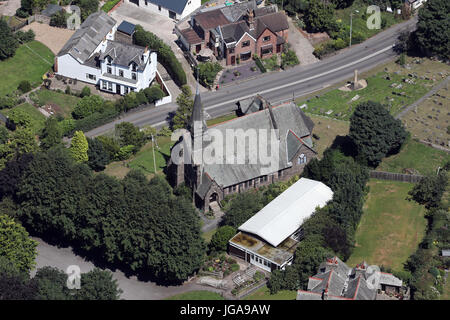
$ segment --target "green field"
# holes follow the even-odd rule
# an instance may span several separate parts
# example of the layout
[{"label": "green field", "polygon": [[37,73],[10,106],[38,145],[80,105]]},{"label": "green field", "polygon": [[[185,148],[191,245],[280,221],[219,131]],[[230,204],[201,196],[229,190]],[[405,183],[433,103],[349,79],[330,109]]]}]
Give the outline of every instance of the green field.
[{"label": "green field", "polygon": [[385,158],[377,168],[377,170],[390,172],[403,173],[403,170],[409,168],[413,168],[417,170],[419,174],[423,174],[423,175],[435,173],[437,172],[438,167],[442,167],[446,162],[450,161],[450,155],[444,151],[433,148],[413,140],[409,140],[398,154]]},{"label": "green field", "polygon": [[[155,167],[154,159],[153,154],[152,142],[149,142],[143,147],[129,163],[129,167],[142,170],[146,173],[155,173],[154,167]],[[170,149],[173,144],[170,137],[160,137],[157,141],[159,149],[155,146],[154,150],[156,161],[156,168],[157,172],[161,172],[166,165],[167,160],[170,156]]]},{"label": "green field", "polygon": [[[404,106],[406,106],[421,98],[429,89],[424,85],[432,82],[428,80],[415,79],[416,84],[408,84],[401,81],[405,76],[395,74],[395,73],[387,73],[383,71],[366,79],[367,81],[367,87],[357,91],[342,91],[338,89],[332,90],[316,97],[311,98],[305,101],[301,101],[299,105],[307,104],[307,106],[303,111],[314,114],[325,115],[334,118],[344,120],[348,120],[358,104],[370,100],[381,103],[386,105],[391,104],[389,108],[391,114],[395,115]],[[402,88],[398,89],[389,87],[393,84],[402,85]],[[405,96],[399,96],[392,93],[405,93]],[[356,95],[360,96],[357,100],[351,101]],[[383,78],[389,74],[390,80]],[[326,113],[332,111],[329,115]]]},{"label": "green field", "polygon": [[282,290],[278,292],[275,294],[271,295],[267,286],[264,286],[259,289],[255,291],[255,292],[244,298],[244,300],[295,300],[297,295],[297,291]]},{"label": "green field", "polygon": [[32,41],[32,42],[22,45],[17,49],[16,53],[13,57],[3,61],[0,61],[0,95],[4,95],[12,92],[17,89],[18,84],[23,80],[28,80],[34,88],[42,82],[42,76],[52,67],[54,59],[54,54],[43,44],[37,41]]},{"label": "green field", "polygon": [[80,99],[80,98],[75,96],[50,90],[42,89],[31,94],[36,96],[39,105],[51,104],[56,105],[53,109],[54,109],[55,113],[61,115],[66,118],[71,118],[71,113],[74,108]]},{"label": "green field", "polygon": [[192,291],[176,295],[173,296],[166,299],[167,300],[226,300],[219,294],[214,292],[203,290],[199,291]]},{"label": "green field", "polygon": [[365,261],[369,264],[381,265],[392,268],[392,270],[399,271],[403,269],[403,264],[416,249],[424,236],[427,223],[424,217],[425,212],[425,208],[412,201],[406,200],[408,191],[412,189],[413,184],[408,183],[371,179],[368,183],[370,190],[364,206],[364,212],[355,235],[356,245],[350,258],[348,259],[347,264],[352,267],[361,262]]},{"label": "green field", "polygon": [[[25,111],[31,118],[31,129],[37,134],[39,134],[42,129],[44,128],[46,119],[44,115],[36,108],[28,103],[24,103],[22,104],[17,106],[13,108],[14,109],[21,109]],[[4,115],[8,115],[8,114],[12,109],[3,109],[2,112]]]}]

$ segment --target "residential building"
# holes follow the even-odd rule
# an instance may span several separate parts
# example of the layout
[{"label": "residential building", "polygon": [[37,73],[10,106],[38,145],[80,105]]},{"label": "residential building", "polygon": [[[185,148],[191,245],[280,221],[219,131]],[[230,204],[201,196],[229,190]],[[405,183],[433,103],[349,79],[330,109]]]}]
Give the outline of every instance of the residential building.
[{"label": "residential building", "polygon": [[175,20],[180,20],[184,18],[193,12],[201,6],[201,0],[125,0],[126,2],[134,4],[143,9],[153,13],[160,14]]},{"label": "residential building", "polygon": [[375,275],[372,270],[368,271],[368,266],[366,262],[359,264],[353,268],[349,267],[336,256],[327,260],[320,265],[317,274],[309,278],[307,290],[298,290],[297,300],[377,300],[377,293],[387,293],[402,298],[403,281],[389,273],[380,272],[378,284],[376,288],[373,275]]},{"label": "residential building", "polygon": [[55,57],[55,73],[61,76],[74,79],[95,85],[101,90],[124,95],[131,91],[138,91],[148,87],[155,78],[157,71],[157,54],[146,48],[130,44],[127,40],[123,42],[123,37],[116,37],[124,32],[117,32],[118,27],[115,20],[102,11],[98,11],[87,18]]},{"label": "residential building", "polygon": [[302,239],[303,235],[303,231],[301,227],[302,223],[312,215],[316,209],[324,206],[333,198],[333,193],[331,189],[321,182],[305,178],[301,178],[238,228],[239,232],[229,241],[229,253],[269,272],[279,269],[283,270],[286,266],[291,264],[298,244]]},{"label": "residential building", "polygon": [[[172,148],[172,155],[168,167],[168,175],[173,185],[177,186],[184,183],[193,189],[196,207],[208,212],[211,204],[215,202],[219,203],[226,195],[242,192],[278,181],[288,179],[294,175],[301,173],[308,162],[318,155],[313,148],[312,136],[313,122],[298,106],[291,102],[276,106],[272,106],[266,101],[251,109],[247,110],[247,115],[207,128],[203,112],[200,95],[197,90],[189,129]],[[192,155],[212,147],[224,150],[219,162],[213,163],[199,163],[193,160],[186,150],[192,150]],[[249,143],[249,135],[255,132],[263,133],[268,135],[273,131],[277,132],[276,138],[272,136],[268,142],[267,149],[254,150],[256,144]],[[236,133],[235,140],[229,142],[224,139],[223,143],[229,143],[240,150],[230,149],[224,145],[215,145],[208,137],[211,129],[225,137],[229,132]],[[270,165],[257,161],[252,161],[254,154],[265,152],[270,158]],[[228,162],[235,156],[234,151],[241,153],[237,157],[245,157],[245,163]],[[179,158],[178,153],[184,154],[179,163],[175,163],[172,159]],[[203,123],[202,127],[195,131],[194,123]],[[242,105],[249,103],[245,100]]]},{"label": "residential building", "polygon": [[198,54],[205,48],[209,48],[218,59],[226,59],[226,65],[232,65],[250,60],[254,54],[264,58],[268,58],[277,53],[281,52],[288,41],[288,33],[289,25],[284,12],[279,12],[276,5],[258,8],[255,0],[222,7],[202,10],[191,18],[191,28],[180,30],[176,29],[180,40],[189,51]]}]

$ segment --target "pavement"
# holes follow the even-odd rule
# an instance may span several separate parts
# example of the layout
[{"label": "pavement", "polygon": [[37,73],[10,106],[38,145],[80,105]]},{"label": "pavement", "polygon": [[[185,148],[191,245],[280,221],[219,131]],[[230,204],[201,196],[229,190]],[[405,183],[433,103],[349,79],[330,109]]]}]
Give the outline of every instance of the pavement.
[{"label": "pavement", "polygon": [[[123,272],[110,270],[113,274],[113,278],[117,280],[119,286],[123,291],[120,299],[133,300],[160,300],[178,294],[194,290],[207,290],[221,293],[222,291],[211,287],[205,286],[192,282],[187,282],[180,286],[160,286],[152,282],[140,281],[133,277],[126,277]],[[80,269],[82,274],[88,272],[95,267],[93,263],[73,253],[72,248],[60,248],[48,244],[41,239],[33,237],[39,243],[37,247],[38,255],[36,259],[36,268],[41,268],[45,266],[50,266],[58,268],[64,271],[71,265],[77,265]],[[36,269],[31,274],[32,277],[36,274]]]},{"label": "pavement", "polygon": [[0,15],[10,16],[14,16],[15,14],[17,9],[21,7],[21,0],[9,0],[7,1],[0,1]]},{"label": "pavement", "polygon": [[[273,104],[277,104],[303,96],[323,89],[332,85],[352,78],[356,68],[361,73],[393,59],[396,55],[392,47],[396,43],[398,35],[405,30],[414,30],[418,18],[413,18],[407,21],[394,26],[359,44],[343,50],[338,54],[315,63],[297,66],[286,71],[274,72],[258,78],[228,86],[217,91],[201,92],[202,103],[206,112],[213,118],[233,112],[236,108],[236,101],[251,97],[257,94],[261,94]],[[116,123],[123,121],[131,122],[140,127],[147,125],[158,127],[168,124],[168,115],[177,109],[176,103],[171,103],[153,109],[149,108],[136,113],[126,114],[120,119],[88,132],[87,136],[97,136],[112,129]]]},{"label": "pavement", "polygon": [[306,65],[318,62],[320,60],[313,55],[314,48],[308,40],[303,35],[297,28],[292,20],[292,18],[288,17],[289,31],[288,42],[290,46],[290,49],[294,50],[300,62],[300,65]]}]

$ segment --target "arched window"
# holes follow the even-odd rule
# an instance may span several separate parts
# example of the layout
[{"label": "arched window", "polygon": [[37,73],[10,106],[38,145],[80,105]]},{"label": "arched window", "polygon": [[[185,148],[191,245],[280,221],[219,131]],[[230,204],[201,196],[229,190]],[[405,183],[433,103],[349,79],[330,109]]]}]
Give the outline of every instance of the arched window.
[{"label": "arched window", "polygon": [[305,154],[301,154],[298,158],[298,164],[305,164],[307,162],[307,158]]}]

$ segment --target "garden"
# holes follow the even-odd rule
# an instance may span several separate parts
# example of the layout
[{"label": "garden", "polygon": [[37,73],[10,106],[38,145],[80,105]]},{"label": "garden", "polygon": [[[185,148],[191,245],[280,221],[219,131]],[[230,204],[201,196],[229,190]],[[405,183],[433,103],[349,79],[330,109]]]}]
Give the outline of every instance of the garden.
[{"label": "garden", "polygon": [[227,257],[225,253],[220,254],[216,254],[209,256],[207,260],[199,272],[199,275],[213,276],[217,277],[221,279],[226,277],[232,273],[238,271],[240,268],[239,264],[237,264],[236,260],[230,257]]}]

